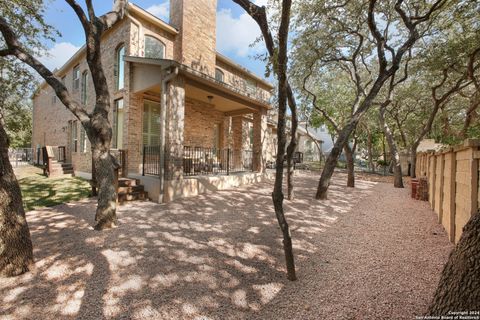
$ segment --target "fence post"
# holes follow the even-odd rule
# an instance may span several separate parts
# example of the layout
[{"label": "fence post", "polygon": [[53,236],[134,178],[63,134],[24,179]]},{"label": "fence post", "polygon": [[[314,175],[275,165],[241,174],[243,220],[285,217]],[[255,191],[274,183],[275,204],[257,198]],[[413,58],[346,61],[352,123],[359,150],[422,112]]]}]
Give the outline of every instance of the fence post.
[{"label": "fence post", "polygon": [[145,162],[146,150],[146,146],[143,146],[143,150],[142,163],[142,176],[145,176]]},{"label": "fence post", "polygon": [[227,151],[227,175],[229,175],[230,171],[230,148],[228,148]]}]

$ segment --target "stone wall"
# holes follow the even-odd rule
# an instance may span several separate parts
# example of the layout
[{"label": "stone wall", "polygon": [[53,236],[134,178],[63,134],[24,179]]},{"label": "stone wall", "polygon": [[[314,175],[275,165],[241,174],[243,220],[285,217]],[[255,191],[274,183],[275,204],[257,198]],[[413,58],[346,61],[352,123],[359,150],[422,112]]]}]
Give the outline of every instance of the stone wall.
[{"label": "stone wall", "polygon": [[[53,90],[45,84],[33,99],[33,119],[34,124],[32,140],[32,147],[47,145],[61,145],[66,146],[67,159],[72,161],[75,171],[91,172],[91,147],[87,138],[86,153],[80,152],[80,124],[69,110],[57,99],[53,104]],[[102,62],[111,96],[111,105],[113,110],[114,101],[123,98],[127,101],[129,89],[129,68],[127,63],[125,66],[125,85],[123,90],[115,90],[114,65],[116,61],[116,49],[124,43],[128,55],[130,20],[123,20],[103,36],[102,43]],[[84,72],[88,72],[86,110],[92,111],[95,103],[95,94],[92,80],[85,57],[85,52],[60,70],[57,76],[64,79],[67,88],[74,99],[80,102],[81,86],[81,77],[79,89],[73,89],[73,70],[78,64],[81,76]],[[69,121],[77,121],[72,123],[77,126],[77,152],[73,148],[69,131]],[[127,126],[124,125],[124,137],[128,136]],[[110,112],[110,121],[113,121],[113,112]],[[125,103],[125,112],[128,112],[128,104]]]},{"label": "stone wall", "polygon": [[214,131],[215,125],[219,125],[220,142],[220,146],[224,146],[223,141],[227,138],[223,136],[225,133],[224,126],[224,122],[225,116],[223,112],[215,109],[213,105],[196,100],[187,98],[185,102],[185,117],[184,140],[185,146],[210,148],[214,147]]},{"label": "stone wall", "polygon": [[465,140],[463,145],[437,152],[417,153],[417,170],[416,175],[419,177],[426,175],[428,180],[429,200],[432,209],[437,213],[439,222],[444,226],[452,242],[458,242],[462,233],[463,226],[468,222],[472,215],[476,213],[480,205],[479,163],[480,155],[480,140]]},{"label": "stone wall", "polygon": [[180,31],[176,41],[174,53],[174,59],[196,70],[214,77],[215,71],[216,47],[216,14],[217,0],[170,0],[170,23]]},{"label": "stone wall", "polygon": [[260,82],[255,79],[246,72],[238,68],[236,68],[218,59],[216,61],[216,67],[223,72],[224,76],[224,82],[238,89],[245,91],[247,91],[247,81],[252,81],[256,86],[256,91],[254,95],[257,99],[265,101],[269,100],[271,96],[271,88]]}]

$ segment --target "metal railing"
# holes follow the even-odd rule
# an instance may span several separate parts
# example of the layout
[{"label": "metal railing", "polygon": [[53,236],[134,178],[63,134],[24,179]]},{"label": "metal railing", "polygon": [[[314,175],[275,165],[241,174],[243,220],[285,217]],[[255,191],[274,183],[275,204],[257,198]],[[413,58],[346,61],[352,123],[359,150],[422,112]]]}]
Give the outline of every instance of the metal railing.
[{"label": "metal railing", "polygon": [[148,175],[160,175],[160,146],[144,146],[143,148],[142,167],[142,174],[143,176]]},{"label": "metal railing", "polygon": [[[110,149],[110,153],[115,157],[119,165],[119,169],[118,167],[120,177],[126,177],[128,173],[127,163],[128,157],[128,155],[127,150],[121,149]],[[92,162],[93,164],[93,160],[92,158]]]},{"label": "metal railing", "polygon": [[8,152],[9,160],[11,164],[13,167],[17,167],[26,165],[31,164],[34,162],[34,153],[32,148],[19,148],[15,149],[9,149]]},{"label": "metal railing", "polygon": [[[53,160],[55,160],[59,162],[66,162],[66,147],[64,146],[48,146],[52,148],[53,154]],[[38,147],[40,148],[36,148],[34,163],[37,165],[46,165],[47,159],[46,155],[45,155],[43,147]]]},{"label": "metal railing", "polygon": [[213,148],[195,147],[185,146],[184,149],[183,165],[184,175],[188,176],[220,174],[227,174],[248,171],[253,171],[253,152],[249,150],[238,150]]}]

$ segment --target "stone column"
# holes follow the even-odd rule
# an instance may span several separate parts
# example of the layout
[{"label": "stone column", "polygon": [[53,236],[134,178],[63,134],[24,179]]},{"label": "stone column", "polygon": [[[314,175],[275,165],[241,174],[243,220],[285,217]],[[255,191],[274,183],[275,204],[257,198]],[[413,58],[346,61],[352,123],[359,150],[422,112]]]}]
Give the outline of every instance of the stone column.
[{"label": "stone column", "polygon": [[232,118],[232,132],[233,138],[232,136],[233,160],[233,167],[243,167],[243,154],[242,150],[243,146],[243,120],[241,116],[237,116]]},{"label": "stone column", "polygon": [[185,81],[184,77],[179,75],[168,83],[166,107],[165,142],[165,181],[178,181],[183,179],[183,166],[184,144],[184,128],[185,106]]},{"label": "stone column", "polygon": [[265,171],[267,151],[267,115],[266,110],[261,109],[259,112],[253,113],[253,170],[259,172],[263,172]]}]

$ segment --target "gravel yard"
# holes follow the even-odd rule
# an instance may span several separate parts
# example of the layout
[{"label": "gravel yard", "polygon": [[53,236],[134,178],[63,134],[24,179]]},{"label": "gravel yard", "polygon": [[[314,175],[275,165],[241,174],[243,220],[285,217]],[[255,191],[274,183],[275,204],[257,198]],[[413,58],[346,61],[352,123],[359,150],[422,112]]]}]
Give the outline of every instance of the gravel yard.
[{"label": "gravel yard", "polygon": [[289,282],[285,276],[281,235],[273,212],[270,195],[273,185],[267,183],[185,199],[161,205],[150,202],[139,202],[122,206],[118,213],[120,225],[114,230],[99,232],[91,230],[96,202],[87,200],[29,212],[27,216],[31,230],[36,264],[33,271],[20,277],[0,280],[0,319],[315,319],[412,319],[425,311],[437,284],[441,270],[452,247],[427,202],[411,200],[407,189],[397,190],[389,184],[358,180],[356,189],[346,189],[344,174],[336,176],[327,201],[320,202],[313,199],[318,176],[300,174],[296,180],[296,201],[287,204],[287,218],[291,226],[299,281]]}]

